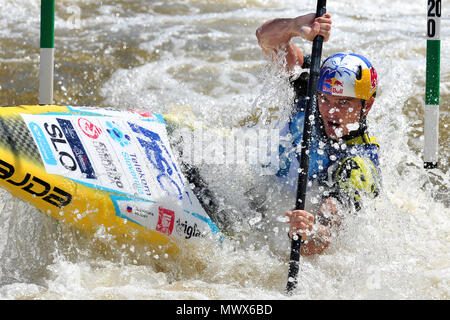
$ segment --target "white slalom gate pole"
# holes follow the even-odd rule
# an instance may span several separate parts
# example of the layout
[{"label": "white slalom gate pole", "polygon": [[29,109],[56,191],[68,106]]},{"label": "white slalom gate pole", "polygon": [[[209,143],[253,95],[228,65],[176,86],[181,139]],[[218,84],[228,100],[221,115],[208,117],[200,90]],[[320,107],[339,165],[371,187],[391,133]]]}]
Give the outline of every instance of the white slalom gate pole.
[{"label": "white slalom gate pole", "polygon": [[40,61],[39,96],[39,104],[43,105],[45,104],[53,104],[53,82],[54,60],[54,28],[55,6],[55,0],[41,0],[41,20],[40,43]]},{"label": "white slalom gate pole", "polygon": [[438,163],[439,135],[439,101],[440,95],[439,91],[440,79],[440,25],[442,4],[440,0],[428,0],[427,17],[427,38],[426,71],[426,84],[425,99],[424,122],[424,168],[431,169],[436,168]]}]

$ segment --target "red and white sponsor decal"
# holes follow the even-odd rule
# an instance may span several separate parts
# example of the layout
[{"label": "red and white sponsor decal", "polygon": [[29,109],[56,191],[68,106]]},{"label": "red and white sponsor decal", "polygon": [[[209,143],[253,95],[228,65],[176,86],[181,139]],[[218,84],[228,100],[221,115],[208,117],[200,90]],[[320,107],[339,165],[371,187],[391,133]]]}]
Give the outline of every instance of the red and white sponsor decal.
[{"label": "red and white sponsor decal", "polygon": [[88,120],[84,118],[79,118],[78,123],[79,126],[85,135],[93,139],[97,139],[100,135],[102,132],[102,130],[98,127]]},{"label": "red and white sponsor decal", "polygon": [[159,213],[158,222],[155,230],[164,234],[171,235],[173,230],[175,218],[175,212],[171,210],[167,209],[164,208],[160,206],[159,209]]}]

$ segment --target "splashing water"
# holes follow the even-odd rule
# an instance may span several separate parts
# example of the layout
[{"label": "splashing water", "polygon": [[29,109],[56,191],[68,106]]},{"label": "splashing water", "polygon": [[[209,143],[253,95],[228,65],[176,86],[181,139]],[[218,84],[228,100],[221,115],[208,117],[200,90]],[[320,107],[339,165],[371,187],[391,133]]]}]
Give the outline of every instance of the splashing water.
[{"label": "splashing water", "polygon": [[[406,7],[402,1],[343,1],[328,2],[327,9],[333,16],[333,29],[330,41],[324,44],[323,57],[341,51],[353,51],[367,56],[378,70],[380,89],[368,119],[369,129],[381,146],[380,156],[383,186],[380,196],[367,203],[357,215],[348,215],[329,248],[320,256],[302,257],[298,289],[291,299],[448,299],[450,280],[450,216],[448,192],[448,108],[450,100],[450,57],[442,54],[441,78],[440,164],[438,170],[422,170],[424,88],[425,84],[425,1],[414,0]],[[177,106],[189,106],[202,123],[213,127],[268,126],[277,121],[286,121],[295,95],[285,78],[269,66],[256,41],[255,29],[266,20],[276,17],[290,17],[315,11],[315,2],[286,0],[216,1],[193,0],[181,1],[112,1],[67,0],[56,3],[55,103],[61,104],[123,107],[137,107],[163,113]],[[283,292],[286,285],[290,244],[286,236],[287,225],[283,218],[285,211],[292,208],[295,198],[275,183],[272,175],[261,176],[252,165],[246,163],[229,165],[202,164],[200,171],[220,201],[220,207],[227,210],[234,219],[234,235],[226,240],[221,247],[205,242],[194,243],[183,256],[176,259],[158,254],[144,247],[114,244],[102,233],[89,237],[58,223],[25,203],[0,190],[0,297],[4,299],[287,299]],[[0,54],[0,98],[3,104],[37,104],[39,53],[39,0],[0,1],[0,36],[2,50]],[[442,52],[449,52],[449,15],[441,20]],[[311,44],[296,38],[296,43],[306,52],[311,52]],[[255,206],[265,206],[264,215],[255,211]]]}]

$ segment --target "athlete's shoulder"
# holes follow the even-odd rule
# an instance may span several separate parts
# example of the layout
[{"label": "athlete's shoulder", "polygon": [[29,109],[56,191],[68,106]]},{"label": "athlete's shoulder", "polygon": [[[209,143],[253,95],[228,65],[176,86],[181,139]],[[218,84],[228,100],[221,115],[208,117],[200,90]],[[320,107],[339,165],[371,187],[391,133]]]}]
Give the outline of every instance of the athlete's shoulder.
[{"label": "athlete's shoulder", "polygon": [[307,96],[307,89],[309,78],[309,73],[305,71],[298,76],[299,77],[294,77],[290,79],[290,83],[293,88],[295,92],[296,98],[297,100],[301,100]]}]

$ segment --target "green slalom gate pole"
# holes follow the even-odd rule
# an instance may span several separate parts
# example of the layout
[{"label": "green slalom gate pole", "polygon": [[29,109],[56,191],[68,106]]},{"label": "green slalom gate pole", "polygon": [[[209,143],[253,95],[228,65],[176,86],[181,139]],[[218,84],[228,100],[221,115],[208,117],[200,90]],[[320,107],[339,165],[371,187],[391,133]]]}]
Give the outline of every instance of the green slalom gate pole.
[{"label": "green slalom gate pole", "polygon": [[426,84],[425,99],[424,122],[424,168],[431,169],[436,168],[438,163],[439,135],[439,106],[440,94],[439,90],[440,80],[440,29],[441,11],[442,7],[441,0],[428,0],[427,17],[427,39],[426,62]]},{"label": "green slalom gate pole", "polygon": [[54,32],[55,10],[55,0],[41,0],[41,17],[40,40],[40,62],[39,85],[39,104],[53,104],[53,82],[54,60]]}]

